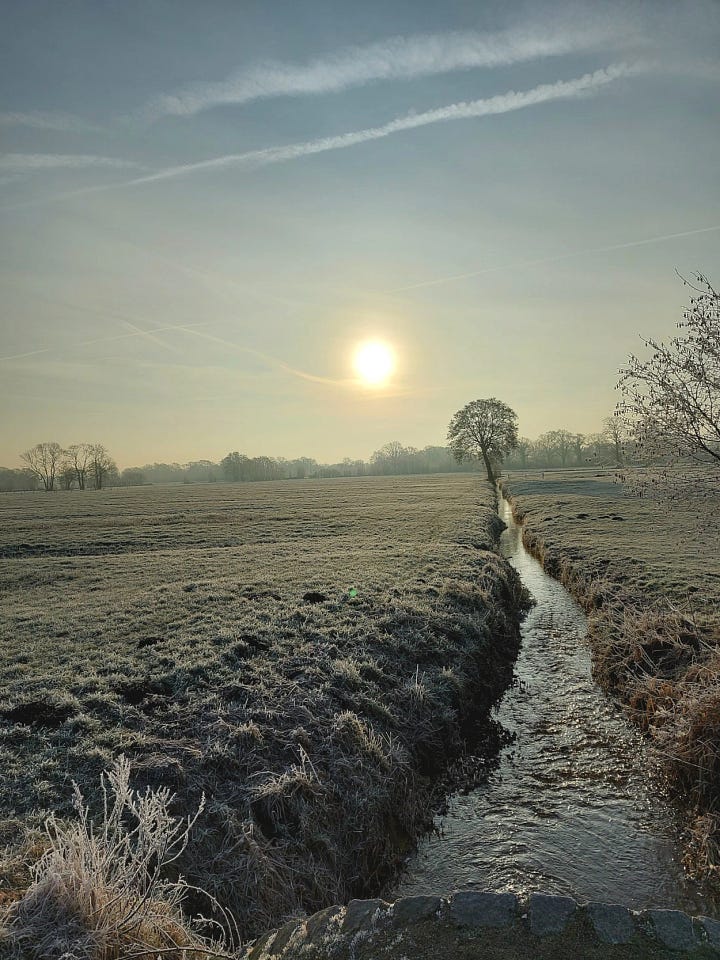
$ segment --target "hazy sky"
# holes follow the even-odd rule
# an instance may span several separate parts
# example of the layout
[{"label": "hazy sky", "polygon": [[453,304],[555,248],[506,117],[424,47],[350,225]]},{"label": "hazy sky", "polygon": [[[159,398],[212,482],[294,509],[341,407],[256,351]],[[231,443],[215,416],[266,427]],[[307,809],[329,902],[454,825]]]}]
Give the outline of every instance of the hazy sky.
[{"label": "hazy sky", "polygon": [[[0,403],[0,465],[18,465],[20,452],[40,440],[104,442],[121,466],[159,460],[218,459],[230,450],[329,460],[367,455],[391,438],[418,446],[443,442],[449,417],[471,399],[497,396],[518,411],[522,435],[560,427],[591,433],[614,407],[616,370],[641,345],[637,335],[670,336],[689,294],[675,274],[701,270],[720,283],[720,6],[717,2],[569,3],[395,0],[62,0],[3,0],[0,48]],[[350,366],[353,347],[371,336],[394,345],[397,373],[382,390],[357,386]]]}]

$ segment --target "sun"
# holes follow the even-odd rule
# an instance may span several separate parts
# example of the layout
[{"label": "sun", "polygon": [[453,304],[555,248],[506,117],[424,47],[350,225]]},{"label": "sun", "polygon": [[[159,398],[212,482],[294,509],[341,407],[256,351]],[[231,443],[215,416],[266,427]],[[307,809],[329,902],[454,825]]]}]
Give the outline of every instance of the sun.
[{"label": "sun", "polygon": [[368,385],[380,385],[386,382],[393,370],[395,365],[393,351],[388,345],[380,341],[369,341],[359,345],[355,351],[353,364],[356,372],[364,383]]}]

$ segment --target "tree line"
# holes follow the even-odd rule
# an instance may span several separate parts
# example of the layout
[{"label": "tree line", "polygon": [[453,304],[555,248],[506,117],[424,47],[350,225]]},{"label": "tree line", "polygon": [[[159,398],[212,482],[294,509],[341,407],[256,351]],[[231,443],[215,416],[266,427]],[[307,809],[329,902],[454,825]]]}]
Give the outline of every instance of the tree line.
[{"label": "tree line", "polygon": [[104,445],[99,443],[76,443],[66,447],[54,441],[38,443],[19,455],[26,466],[20,469],[0,468],[0,490],[27,489],[43,489],[48,492],[58,489],[99,489],[117,482],[119,476],[117,466]]},{"label": "tree line", "polygon": [[[234,450],[219,461],[199,460],[186,463],[153,463],[120,471],[104,445],[97,443],[79,443],[65,447],[55,442],[38,443],[20,455],[26,467],[20,469],[0,468],[0,491],[37,490],[101,489],[105,487],[171,483],[238,482],[390,475],[471,472],[477,467],[470,461],[458,462],[450,446],[430,445],[420,449],[395,440],[387,443],[374,452],[368,460],[346,458],[336,463],[321,463],[310,457],[291,459],[265,456],[251,457]],[[614,432],[620,427],[612,418],[608,418],[606,432],[585,436],[565,430],[548,431],[535,441],[520,437],[517,448],[506,458],[506,468],[515,470],[593,464],[612,466],[623,466],[622,442]]]},{"label": "tree line", "polygon": [[[206,459],[185,464],[154,463],[120,472],[103,444],[75,443],[66,448],[55,442],[38,443],[20,456],[27,466],[21,469],[0,468],[0,491],[38,489],[102,488],[107,485],[182,482],[247,481],[474,471],[477,460],[484,462],[489,479],[494,478],[502,465],[509,470],[580,467],[589,465],[614,467],[630,484],[642,489],[655,482],[682,492],[686,479],[697,490],[701,479],[713,494],[718,490],[717,471],[720,467],[720,296],[704,275],[696,275],[694,285],[685,281],[696,292],[678,325],[679,334],[666,343],[651,339],[643,340],[652,353],[645,361],[631,355],[617,382],[622,397],[613,415],[605,418],[601,431],[587,436],[562,429],[545,432],[534,441],[517,435],[517,414],[496,398],[473,401],[453,416],[448,431],[448,446],[430,446],[420,449],[393,440],[374,452],[368,461],[350,459],[334,464],[321,464],[311,458],[250,457],[233,450],[217,463]],[[626,469],[636,465],[656,467],[654,474]],[[677,466],[716,469],[692,474]]]},{"label": "tree line", "polygon": [[524,437],[518,437],[516,445],[505,458],[505,464],[508,469],[519,470],[533,468],[574,467],[592,465],[621,468],[635,457],[635,445],[622,421],[616,415],[604,418],[602,431],[586,435],[562,429],[545,432],[534,441]]}]

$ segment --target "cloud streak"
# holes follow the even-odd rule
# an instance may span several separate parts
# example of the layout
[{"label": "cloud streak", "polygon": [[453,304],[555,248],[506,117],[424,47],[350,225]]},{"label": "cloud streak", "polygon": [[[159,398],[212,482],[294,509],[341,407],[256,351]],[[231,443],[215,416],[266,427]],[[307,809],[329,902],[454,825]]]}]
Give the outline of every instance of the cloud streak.
[{"label": "cloud streak", "polygon": [[175,324],[156,327],[148,330],[143,329],[124,318],[119,318],[130,327],[130,331],[117,334],[82,340],[64,347],[48,348],[42,348],[18,354],[0,356],[0,362],[7,362],[20,360],[30,357],[51,353],[56,354],[89,346],[108,343],[140,337],[153,339],[162,346],[167,347],[165,343],[156,339],[154,335],[170,331],[195,332],[194,328],[203,324],[199,322],[179,325]]},{"label": "cloud streak", "polygon": [[186,332],[210,342],[225,346],[254,357],[264,362],[270,367],[274,367],[301,379],[332,386],[345,386],[356,385],[361,381],[350,379],[335,379],[309,373],[294,367],[282,360],[257,349],[244,346],[208,333],[194,329],[186,328]]},{"label": "cloud streak", "polygon": [[41,170],[102,168],[111,169],[134,168],[146,169],[143,164],[128,160],[102,156],[79,154],[43,154],[8,153],[0,155],[0,172],[7,174],[28,173]]},{"label": "cloud streak", "polygon": [[190,84],[171,94],[161,95],[150,102],[143,111],[144,119],[151,121],[167,116],[190,116],[222,105],[239,104],[274,97],[331,93],[384,80],[400,80],[477,68],[494,68],[574,53],[589,52],[615,44],[619,31],[599,24],[585,25],[582,30],[525,28],[493,33],[463,32],[391,38],[363,46],[345,48],[332,55],[315,59],[304,64],[265,62],[238,72],[222,81]]},{"label": "cloud streak", "polygon": [[35,111],[33,112],[0,112],[0,127],[11,126],[24,126],[29,128],[62,132],[97,132],[103,129],[71,114]]},{"label": "cloud streak", "polygon": [[338,135],[276,147],[223,156],[199,162],[172,167],[125,182],[125,186],[149,183],[205,171],[217,170],[233,166],[260,167],[332,150],[345,149],[359,144],[384,138],[402,132],[441,122],[503,114],[552,101],[572,99],[592,94],[621,78],[638,74],[644,70],[643,65],[618,63],[571,80],[541,85],[527,91],[518,92],[512,91],[489,98],[457,103],[443,107],[394,119],[383,125]]},{"label": "cloud streak", "polygon": [[476,277],[505,270],[552,263],[592,254],[610,252],[680,239],[712,232],[720,231],[720,224],[696,229],[596,247],[573,251],[568,253],[517,262],[517,261],[465,273],[447,276],[419,282],[383,291],[387,294],[392,294],[439,285]]},{"label": "cloud streak", "polygon": [[[461,102],[424,112],[414,113],[394,119],[383,125],[342,134],[236,154],[229,154],[201,161],[169,167],[129,179],[84,187],[43,198],[2,206],[1,210],[11,210],[105,191],[130,187],[234,167],[253,169],[334,150],[346,149],[363,143],[382,139],[395,134],[442,122],[504,114],[550,102],[575,99],[590,96],[621,79],[647,72],[648,64],[637,63],[616,63],[574,79],[541,85],[526,91],[510,91],[490,98]],[[34,155],[0,154],[0,173],[17,172],[20,158],[28,163],[21,172],[55,166],[142,166],[133,162],[101,157],[86,157],[79,155]]]},{"label": "cloud streak", "polygon": [[[213,343],[228,347],[261,360],[269,366],[299,379],[326,386],[337,387],[344,389],[362,390],[369,396],[368,385],[359,378],[334,378],[313,374],[295,367],[278,358],[253,348],[243,346],[199,330],[186,328],[186,332],[191,333],[197,337]],[[395,384],[390,384],[383,387],[373,388],[372,393],[375,397],[405,397],[422,395],[423,391],[409,390]]]}]

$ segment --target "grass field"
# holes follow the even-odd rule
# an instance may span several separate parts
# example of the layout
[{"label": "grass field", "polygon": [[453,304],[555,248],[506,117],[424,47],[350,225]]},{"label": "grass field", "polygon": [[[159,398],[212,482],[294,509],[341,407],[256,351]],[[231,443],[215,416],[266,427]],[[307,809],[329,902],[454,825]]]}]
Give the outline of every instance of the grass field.
[{"label": "grass field", "polygon": [[545,478],[511,480],[507,486],[528,523],[528,528],[550,549],[563,551],[564,555],[577,560],[587,575],[626,586],[635,594],[650,599],[666,599],[678,604],[690,604],[701,618],[714,618],[720,605],[720,538],[713,519],[720,507],[720,491],[713,511],[705,504],[676,504],[664,507],[658,502],[625,496],[622,486],[613,482],[612,476],[580,476],[575,472],[552,474],[546,471]]},{"label": "grass field", "polygon": [[504,483],[516,516],[524,521],[523,536],[527,547],[541,559],[548,572],[560,579],[588,609],[596,679],[623,701],[631,717],[650,734],[665,757],[669,780],[693,808],[688,867],[720,884],[720,539],[714,519],[720,514],[720,490],[716,501],[675,503],[671,505],[630,497],[608,476],[571,471],[524,478],[519,474]]},{"label": "grass field", "polygon": [[24,874],[15,855],[20,832],[53,811],[69,814],[73,779],[91,797],[103,769],[120,753],[131,758],[137,784],[170,786],[178,795],[178,810],[192,809],[205,791],[208,805],[181,866],[190,877],[235,911],[247,935],[287,916],[381,889],[431,816],[436,781],[462,751],[465,721],[484,716],[509,679],[518,642],[517,613],[521,592],[515,572],[492,551],[499,529],[492,488],[471,475],[130,488],[106,491],[8,495],[0,498],[0,762],[0,841],[8,844],[3,881],[6,899],[21,893]]}]

